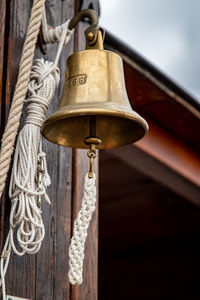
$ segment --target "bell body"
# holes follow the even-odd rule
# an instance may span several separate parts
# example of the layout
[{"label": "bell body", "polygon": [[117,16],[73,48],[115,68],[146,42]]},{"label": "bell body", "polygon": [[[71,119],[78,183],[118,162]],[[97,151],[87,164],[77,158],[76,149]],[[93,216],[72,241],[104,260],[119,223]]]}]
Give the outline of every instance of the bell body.
[{"label": "bell body", "polygon": [[[119,55],[109,51],[98,49],[91,49],[78,52],[73,54],[68,58],[66,72],[66,77],[61,101],[57,111],[47,119],[43,127],[43,133],[48,140],[58,144],[75,148],[89,148],[84,142],[85,138],[92,135],[100,138],[102,142],[97,148],[101,149],[117,147],[134,142],[142,138],[145,134],[148,128],[147,122],[131,108],[127,95],[125,85],[122,60]],[[91,130],[91,116],[93,120],[93,127]]]}]

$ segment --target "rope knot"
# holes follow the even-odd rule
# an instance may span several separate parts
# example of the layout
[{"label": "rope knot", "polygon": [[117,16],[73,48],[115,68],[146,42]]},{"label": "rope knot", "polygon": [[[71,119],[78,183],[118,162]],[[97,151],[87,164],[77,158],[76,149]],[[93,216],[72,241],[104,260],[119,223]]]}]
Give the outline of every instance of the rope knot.
[{"label": "rope knot", "polygon": [[41,151],[38,155],[39,158],[45,158],[46,157],[46,153],[42,151],[42,153]]},{"label": "rope knot", "polygon": [[28,86],[29,94],[29,98],[25,101],[28,102],[27,111],[27,117],[25,123],[28,124],[28,123],[36,125],[40,127],[42,126],[45,120],[46,112],[48,108],[49,104],[52,99],[56,89],[58,87],[60,79],[60,73],[58,67],[52,62],[46,61],[42,58],[40,59],[36,59],[31,71],[30,82]]},{"label": "rope knot", "polygon": [[36,59],[34,62],[30,76],[30,80],[33,81],[35,80],[37,84],[37,88],[40,88],[43,82],[48,76],[52,75],[57,84],[56,88],[58,86],[60,79],[60,71],[58,67],[52,62],[46,61],[42,58],[40,59]]}]

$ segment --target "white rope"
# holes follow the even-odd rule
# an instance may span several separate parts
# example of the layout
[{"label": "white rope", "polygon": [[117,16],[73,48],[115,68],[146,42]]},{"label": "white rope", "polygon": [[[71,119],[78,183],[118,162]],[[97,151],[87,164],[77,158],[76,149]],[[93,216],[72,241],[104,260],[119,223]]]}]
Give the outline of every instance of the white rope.
[{"label": "white rope", "polygon": [[92,178],[88,177],[87,173],[85,177],[84,190],[84,196],[83,196],[81,208],[78,214],[77,218],[74,223],[73,235],[69,249],[69,267],[70,267],[68,276],[71,284],[76,285],[80,285],[83,279],[82,276],[83,270],[84,252],[85,244],[87,236],[87,232],[92,215],[95,209],[96,199],[96,187],[95,182],[96,178],[94,172]]},{"label": "white rope", "polygon": [[[11,177],[9,193],[11,201],[10,226],[10,241],[13,251],[18,255],[22,255],[26,253],[33,254],[37,253],[41,247],[41,243],[44,237],[45,231],[41,215],[41,200],[43,196],[50,205],[50,201],[46,193],[46,188],[50,183],[50,179],[47,171],[46,162],[46,156],[42,149],[42,139],[40,131],[45,118],[47,108],[54,95],[55,91],[59,84],[60,77],[58,68],[56,68],[52,62],[44,61],[44,59],[37,59],[34,63],[31,73],[29,86],[28,88],[30,95],[28,99],[27,114],[25,124],[18,137],[15,153]],[[17,241],[21,249],[19,252],[16,247],[13,236],[15,228],[17,228]]]},{"label": "white rope", "polygon": [[45,0],[34,0],[32,8],[28,27],[25,41],[23,47],[22,55],[20,61],[19,72],[12,102],[4,134],[3,134],[1,147],[0,154],[0,198],[2,194],[5,186],[5,184],[10,165],[12,154],[14,149],[14,145],[19,125],[24,102],[25,97],[27,90],[35,48],[36,43],[39,30],[43,13]]},{"label": "white rope", "polygon": [[[10,258],[11,248],[17,255],[21,256],[26,253],[30,254],[34,254],[38,252],[45,234],[45,230],[42,218],[41,204],[42,196],[50,205],[50,201],[46,192],[46,188],[50,183],[50,179],[47,171],[46,160],[46,155],[42,150],[42,138],[40,130],[45,120],[46,112],[50,103],[59,84],[60,78],[60,73],[57,64],[64,44],[67,36],[69,40],[73,32],[68,30],[68,21],[62,27],[62,31],[56,57],[54,62],[44,61],[44,59],[36,59],[32,68],[28,89],[30,94],[26,102],[28,103],[27,110],[27,114],[25,124],[18,137],[15,153],[9,190],[9,194],[11,201],[10,224],[10,228],[1,257],[1,267],[0,269],[3,300],[6,300],[6,296],[5,277]],[[16,243],[14,236],[16,230]]]}]

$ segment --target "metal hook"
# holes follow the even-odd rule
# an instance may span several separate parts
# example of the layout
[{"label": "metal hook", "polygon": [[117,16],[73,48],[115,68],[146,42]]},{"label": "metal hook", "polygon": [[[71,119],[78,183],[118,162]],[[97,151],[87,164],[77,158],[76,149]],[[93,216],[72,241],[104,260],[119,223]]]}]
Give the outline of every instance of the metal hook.
[{"label": "metal hook", "polygon": [[84,9],[86,10],[82,10],[77,13],[71,20],[69,24],[69,29],[71,30],[77,25],[79,21],[83,20],[84,18],[88,18],[91,25],[98,25],[98,16],[96,12],[97,11],[95,11],[91,9]]},{"label": "metal hook", "polygon": [[95,10],[91,9],[86,9],[78,12],[72,19],[69,24],[69,28],[70,30],[74,28],[78,23],[80,21],[84,19],[84,18],[88,18],[91,25],[85,30],[85,35],[87,40],[87,44],[90,45],[90,46],[95,44],[98,38],[98,33],[99,29],[98,22],[98,16]]}]

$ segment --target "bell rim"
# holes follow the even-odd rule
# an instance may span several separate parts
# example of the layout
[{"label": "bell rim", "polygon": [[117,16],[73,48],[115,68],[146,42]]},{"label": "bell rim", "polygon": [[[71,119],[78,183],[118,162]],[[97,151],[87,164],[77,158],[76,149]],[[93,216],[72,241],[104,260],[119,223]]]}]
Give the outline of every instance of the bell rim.
[{"label": "bell rim", "polygon": [[[92,116],[96,115],[97,116],[116,117],[124,119],[128,119],[131,121],[135,122],[140,125],[143,129],[143,134],[133,141],[133,143],[139,140],[144,137],[147,132],[149,128],[148,123],[136,112],[132,110],[133,111],[126,110],[123,106],[123,111],[118,109],[110,109],[102,107],[101,103],[101,108],[97,108],[95,103],[95,105],[93,108],[90,104],[90,108],[86,107],[79,108],[77,112],[77,107],[69,110],[69,107],[67,110],[63,108],[57,111],[48,118],[47,118],[42,127],[41,131],[43,135],[44,135],[46,139],[54,143],[58,143],[57,141],[58,140],[50,138],[49,139],[47,131],[45,134],[45,132],[48,126],[58,121],[75,117]],[[100,147],[99,147],[99,149],[104,149]],[[60,143],[59,143],[60,145],[64,145]]]}]

